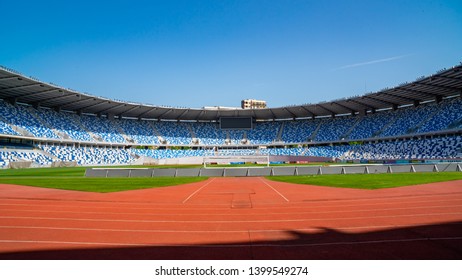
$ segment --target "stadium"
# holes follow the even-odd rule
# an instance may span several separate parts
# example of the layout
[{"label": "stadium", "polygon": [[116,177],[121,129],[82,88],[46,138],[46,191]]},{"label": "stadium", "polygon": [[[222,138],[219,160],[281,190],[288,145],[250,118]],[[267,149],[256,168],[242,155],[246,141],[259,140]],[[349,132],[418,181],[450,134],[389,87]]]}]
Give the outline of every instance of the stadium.
[{"label": "stadium", "polygon": [[0,259],[348,259],[459,259],[462,255],[461,169],[462,149],[462,64],[413,81],[372,93],[314,104],[258,109],[203,108],[199,109],[158,106],[116,100],[90,95],[41,81],[5,67],[0,67],[0,158],[1,174]]},{"label": "stadium", "polygon": [[[43,82],[4,68],[0,69],[1,109],[0,118],[2,143],[6,148],[1,153],[0,166],[12,168],[21,164],[27,167],[59,166],[68,164],[83,166],[91,165],[168,164],[175,163],[188,164],[200,164],[206,156],[226,156],[253,155],[270,156],[272,161],[303,161],[303,157],[318,157],[324,160],[347,162],[423,162],[461,159],[461,153],[462,101],[461,64],[418,80],[374,93],[316,104],[264,109],[196,109],[161,107],[113,100],[81,93]],[[280,159],[275,156],[287,156]]]}]

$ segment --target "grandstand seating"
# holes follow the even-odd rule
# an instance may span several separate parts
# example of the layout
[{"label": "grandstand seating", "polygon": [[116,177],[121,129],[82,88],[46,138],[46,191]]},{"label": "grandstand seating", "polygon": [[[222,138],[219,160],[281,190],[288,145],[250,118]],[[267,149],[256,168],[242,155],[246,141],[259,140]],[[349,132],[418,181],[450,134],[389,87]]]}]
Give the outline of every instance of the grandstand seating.
[{"label": "grandstand seating", "polygon": [[18,104],[14,106],[0,99],[0,115],[1,119],[8,120],[9,124],[16,126],[25,130],[33,135],[33,136],[41,138],[58,139],[60,138],[49,128],[29,111],[30,108],[23,105]]},{"label": "grandstand seating", "polygon": [[198,157],[207,155],[205,150],[195,150],[191,149],[183,150],[159,149],[131,149],[130,152],[137,155],[141,156],[150,157],[156,159],[182,158],[183,157]]},{"label": "grandstand seating", "polygon": [[227,144],[235,145],[239,145],[244,138],[244,131],[240,130],[228,130],[227,133],[230,136],[227,136],[227,139],[229,139],[229,143]]},{"label": "grandstand seating", "polygon": [[220,149],[213,154],[215,156],[239,156],[256,155],[258,154],[258,150],[256,149]]},{"label": "grandstand seating", "polygon": [[[188,146],[192,145],[223,146],[228,144],[245,148],[233,150],[219,149],[212,154],[265,155],[317,156],[337,158],[343,160],[376,160],[453,158],[462,152],[462,136],[454,136],[427,138],[423,137],[403,140],[382,140],[371,143],[351,145],[346,144],[314,145],[318,142],[333,142],[343,139],[356,143],[364,139],[386,137],[390,138],[418,133],[436,132],[462,128],[462,99],[457,97],[442,100],[438,103],[434,102],[364,115],[319,118],[293,121],[280,121],[256,122],[252,130],[221,130],[217,123],[198,122],[154,121],[127,119],[119,119],[111,120],[107,118],[56,111],[45,108],[36,108],[20,104],[13,105],[0,99],[0,134],[6,135],[25,136],[46,139],[92,142],[96,144],[115,143],[129,145],[156,146],[162,144]],[[156,159],[203,156],[211,154],[211,150],[195,149],[145,149],[95,148],[74,148],[69,145],[60,147],[57,141],[53,146],[41,145],[40,147],[45,153],[32,150],[27,152],[16,149],[4,149],[0,155],[0,166],[6,166],[9,161],[31,161],[37,164],[46,165],[57,159],[63,161],[74,161],[81,165],[118,164],[127,164],[135,161],[134,155],[151,157]],[[281,141],[287,144],[312,142],[309,146],[304,148],[275,148],[259,149],[255,146],[276,144],[281,145]],[[197,139],[199,143],[194,143],[192,139]],[[242,145],[244,139],[249,141]],[[248,143],[254,147],[247,148]],[[167,141],[161,144],[160,139]]]},{"label": "grandstand seating", "polygon": [[52,163],[52,158],[43,154],[43,153],[31,150],[11,149],[5,149],[0,151],[0,168],[6,167],[10,162],[19,162],[21,161],[32,162],[38,165],[48,165]]},{"label": "grandstand seating", "polygon": [[247,139],[249,140],[250,144],[254,144],[258,145],[263,144],[270,144],[276,140],[281,124],[277,122],[256,122],[253,129],[248,131],[247,134]]},{"label": "grandstand seating", "polygon": [[319,142],[323,142],[340,140],[352,126],[355,122],[357,118],[350,116],[345,117],[329,118],[324,118],[321,124],[321,127],[315,137],[315,140]]},{"label": "grandstand seating", "polygon": [[305,149],[303,148],[270,148],[266,149],[262,149],[260,152],[261,155],[280,156],[298,156],[303,155],[303,153]]},{"label": "grandstand seating", "polygon": [[375,136],[385,127],[390,123],[390,121],[394,119],[394,112],[389,110],[384,112],[378,112],[374,114],[369,114],[363,117],[359,117],[360,119],[351,132],[346,138],[351,139],[363,139],[370,138]]},{"label": "grandstand seating", "polygon": [[[427,132],[436,131],[454,128],[458,128],[462,127],[462,98],[456,98],[454,99],[441,102],[440,107],[438,114],[433,115],[429,120],[418,129],[418,132]],[[457,124],[453,127],[451,127],[452,124]]]},{"label": "grandstand seating", "polygon": [[15,131],[6,123],[0,119],[0,134],[11,135],[21,135]]},{"label": "grandstand seating", "polygon": [[105,118],[101,118],[92,116],[82,115],[80,118],[82,124],[87,130],[92,132],[92,133],[101,137],[100,142],[119,143],[125,143],[126,141],[121,134],[120,128],[116,126],[114,121],[109,120]]},{"label": "grandstand seating", "polygon": [[43,145],[39,147],[44,151],[52,155],[60,160],[60,161],[75,162],[80,165],[119,165],[128,164],[134,162],[135,158],[125,149],[108,148],[99,148],[93,147],[89,148],[83,147],[78,148],[74,147],[54,146],[43,146]]},{"label": "grandstand seating", "polygon": [[129,120],[124,119],[120,120],[117,120],[118,125],[123,129],[128,138],[134,140],[134,143],[138,144],[151,145],[155,145],[160,144],[157,136],[155,134],[154,129],[147,121]]},{"label": "grandstand seating", "polygon": [[389,159],[393,160],[402,159],[430,159],[455,158],[457,154],[462,148],[462,136],[457,136],[455,137],[439,137],[431,139],[423,139],[401,140],[379,143],[357,145],[353,145],[338,158],[346,160],[362,159],[369,160],[384,160]]},{"label": "grandstand seating", "polygon": [[284,122],[284,126],[281,137],[281,141],[288,143],[296,143],[305,142],[309,141],[311,137],[317,128],[320,122],[319,118],[314,120],[308,120],[288,121]]},{"label": "grandstand seating", "polygon": [[439,108],[436,103],[432,103],[428,104],[424,104],[416,107],[413,106],[405,108],[400,109],[394,112],[394,122],[386,129],[380,134],[383,136],[395,136],[399,135],[412,134],[420,123],[426,121],[429,117],[437,112]]},{"label": "grandstand seating", "polygon": [[94,141],[90,135],[79,123],[79,118],[75,114],[67,113],[59,113],[53,110],[41,108],[36,111],[37,115],[43,120],[49,124],[49,126],[63,133],[68,136],[72,139],[78,141]]},{"label": "grandstand seating", "polygon": [[192,137],[186,123],[175,122],[167,121],[163,121],[161,122],[155,122],[154,125],[155,127],[162,137],[162,138],[166,140],[168,144],[175,145],[191,145]]},{"label": "grandstand seating", "polygon": [[344,153],[348,151],[348,145],[337,145],[333,146],[310,146],[304,155],[309,156],[323,157],[334,158],[340,158]]},{"label": "grandstand seating", "polygon": [[216,123],[194,123],[191,127],[195,134],[197,139],[198,139],[200,144],[205,145],[223,145],[225,144],[226,136],[226,132],[223,131],[218,128],[218,124]]},{"label": "grandstand seating", "polygon": [[159,137],[166,140],[167,145],[192,145],[193,136],[198,139],[200,145],[224,145],[227,139],[231,140],[226,144],[240,145],[242,140],[246,138],[248,144],[259,145],[266,145],[280,140],[286,143],[315,142],[323,142],[336,141],[342,139],[361,139],[384,136],[398,136],[419,132],[424,133],[462,127],[462,98],[453,98],[442,101],[438,104],[433,102],[415,107],[409,106],[395,111],[391,110],[363,116],[348,116],[333,118],[326,118],[310,120],[257,122],[252,130],[221,130],[216,123],[154,122],[124,119],[120,120],[111,120],[85,115],[80,116],[70,113],[41,108],[37,109],[23,105],[13,105],[0,100],[0,133],[10,135],[20,135],[22,129],[39,138],[62,139],[69,139],[77,141],[84,141],[154,145],[159,144]]}]

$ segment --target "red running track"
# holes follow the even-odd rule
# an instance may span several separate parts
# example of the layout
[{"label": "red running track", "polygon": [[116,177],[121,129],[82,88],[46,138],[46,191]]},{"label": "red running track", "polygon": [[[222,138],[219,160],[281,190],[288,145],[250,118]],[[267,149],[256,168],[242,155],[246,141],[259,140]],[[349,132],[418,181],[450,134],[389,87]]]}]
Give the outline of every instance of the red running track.
[{"label": "red running track", "polygon": [[462,259],[462,181],[456,181],[378,190],[358,190],[290,184],[270,181],[263,178],[212,178],[202,182],[172,187],[102,194],[8,185],[0,185],[0,259]]}]

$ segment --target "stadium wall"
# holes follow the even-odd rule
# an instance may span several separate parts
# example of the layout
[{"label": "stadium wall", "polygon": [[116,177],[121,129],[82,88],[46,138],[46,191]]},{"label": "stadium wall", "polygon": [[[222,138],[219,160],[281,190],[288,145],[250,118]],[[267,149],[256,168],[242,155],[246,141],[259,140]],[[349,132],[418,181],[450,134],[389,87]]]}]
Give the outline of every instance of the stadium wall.
[{"label": "stadium wall", "polygon": [[351,166],[347,165],[327,166],[307,166],[275,167],[215,168],[193,168],[181,169],[177,168],[161,169],[154,169],[148,168],[140,169],[120,168],[116,169],[112,168],[87,168],[85,174],[86,177],[102,177],[106,178],[113,177],[196,177],[242,177],[265,176],[289,176],[312,175],[337,174],[369,174],[392,173],[407,173],[430,172],[462,172],[462,164],[458,163],[440,163],[438,164],[420,164],[386,165],[360,165]]}]

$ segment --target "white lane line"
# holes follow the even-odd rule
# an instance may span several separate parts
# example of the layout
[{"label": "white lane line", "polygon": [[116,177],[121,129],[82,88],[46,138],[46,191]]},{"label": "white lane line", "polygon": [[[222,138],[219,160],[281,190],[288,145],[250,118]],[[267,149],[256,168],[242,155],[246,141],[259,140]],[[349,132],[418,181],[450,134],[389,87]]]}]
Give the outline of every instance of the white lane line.
[{"label": "white lane line", "polygon": [[[126,243],[92,242],[55,241],[39,240],[0,240],[0,243],[8,243],[13,244],[17,243],[40,244],[55,244],[78,245],[87,245],[110,246],[139,247],[139,246],[148,247],[146,246],[155,247],[175,247],[218,248],[224,248],[235,247],[235,248],[252,246],[253,247],[303,247],[326,246],[351,245],[376,244],[383,243],[397,243],[412,242],[433,241],[462,240],[462,237],[429,237],[427,238],[392,239],[362,241],[340,242],[307,243],[303,244],[279,244],[267,243],[229,244],[182,244],[174,243],[170,244],[168,243],[163,244],[149,243]],[[285,242],[292,241],[290,240],[285,240]]]},{"label": "white lane line", "polygon": [[202,223],[236,223],[240,224],[245,223],[268,223],[291,222],[325,221],[352,220],[374,219],[383,218],[393,218],[412,217],[443,216],[456,215],[462,217],[462,212],[450,212],[448,213],[435,213],[413,214],[398,215],[368,216],[361,216],[337,218],[321,218],[299,219],[287,219],[265,220],[208,220],[204,221],[198,220],[135,220],[113,219],[101,219],[79,218],[63,218],[37,217],[15,216],[0,216],[0,219],[12,219],[35,220],[49,220],[72,221],[80,221],[103,222],[113,222],[136,223],[195,223],[193,224]]},{"label": "white lane line", "polygon": [[[310,209],[325,208],[329,208],[336,207],[334,208],[355,207],[387,205],[391,204],[396,206],[397,202],[383,202],[381,203],[353,204],[344,205],[344,204],[329,205],[309,206],[303,207],[299,206],[292,207],[284,206],[284,209],[301,209],[301,211],[306,210],[306,207]],[[91,209],[120,209],[120,207],[112,206],[113,207],[97,206],[77,206],[53,205],[48,204],[46,205],[36,205],[13,203],[0,203],[0,206],[26,206],[27,208],[36,207],[45,207],[64,208]],[[180,210],[194,211],[211,210],[229,210],[229,208],[224,209],[218,208],[210,208],[206,207],[196,208],[188,208],[158,207],[131,207],[129,208],[123,208],[130,210],[171,210],[175,211]],[[430,200],[410,201],[402,202],[408,204],[419,204],[424,203],[449,202],[462,201],[462,199],[447,199],[443,200]],[[270,210],[275,208],[273,207],[267,208],[263,207],[255,208],[253,210]],[[230,204],[215,204],[217,205],[228,206]],[[297,204],[292,202],[291,205]],[[81,214],[81,211],[77,212]],[[267,213],[272,213],[270,212],[264,212]]]},{"label": "white lane line", "polygon": [[32,240],[0,240],[0,243],[24,243],[45,244],[56,244],[77,245],[97,245],[102,246],[100,245],[109,246],[157,246],[154,244],[148,244],[126,243],[119,243],[97,242],[79,242],[67,241],[69,242],[64,241],[60,241]]},{"label": "white lane line", "polygon": [[48,210],[39,210],[17,209],[2,209],[3,213],[8,212],[22,212],[45,213],[75,214],[108,215],[128,215],[151,216],[224,216],[259,216],[263,215],[267,216],[272,215],[294,215],[317,214],[344,213],[350,213],[373,212],[385,211],[408,210],[428,209],[449,208],[456,208],[458,207],[462,209],[462,205],[442,205],[440,206],[430,206],[408,207],[386,208],[361,209],[353,210],[318,211],[308,211],[286,212],[279,212],[249,213],[201,213],[196,214],[192,213],[151,213],[129,212],[104,212],[82,211],[70,211]]},{"label": "white lane line", "polygon": [[[185,233],[189,234],[196,233],[249,233],[258,233],[281,232],[295,231],[302,232],[325,232],[325,228],[313,227],[304,228],[286,229],[265,229],[257,230],[259,229],[243,230],[171,230],[167,229],[157,230],[128,229],[116,229],[94,228],[57,227],[24,226],[23,226],[0,226],[0,229],[22,229],[45,230],[51,230],[55,231],[59,230],[66,231],[86,231],[109,232],[118,232],[141,233]],[[388,225],[368,226],[333,227],[329,229],[340,231],[362,230],[383,229],[405,229],[412,225],[412,227],[419,226],[424,226],[427,224],[415,224],[411,225],[407,224],[400,225],[394,224]],[[451,223],[451,225],[462,225],[462,223]]]},{"label": "white lane line", "polygon": [[289,202],[289,200],[283,195],[268,183],[264,180],[261,178],[259,178],[260,180],[261,181],[275,192],[280,196],[287,202]]},{"label": "white lane line", "polygon": [[[350,202],[352,203],[364,201],[383,200],[403,200],[402,203],[414,203],[437,202],[461,201],[462,199],[436,200],[409,200],[413,199],[446,196],[454,197],[454,193],[449,193],[445,194],[420,195],[410,196],[386,197],[356,198],[358,199],[338,199],[302,201],[291,201],[291,205],[295,207],[288,207],[285,203],[284,206],[287,209],[298,209],[303,206],[307,206],[311,209],[317,207],[321,208],[338,206],[339,207],[346,207],[367,206],[391,204],[395,204],[400,202],[388,202],[359,204],[340,204],[338,203]],[[15,205],[41,207],[57,207],[61,208],[65,207],[72,208],[111,209],[120,209],[120,204],[135,205],[152,205],[155,207],[123,207],[126,209],[155,210],[170,209],[177,210],[186,208],[175,208],[178,204],[159,203],[147,202],[134,203],[114,201],[76,201],[84,203],[113,204],[117,203],[118,206],[87,206],[83,205],[69,206],[65,204],[42,204],[8,203],[0,203],[0,205]],[[278,203],[258,203],[256,209],[271,209],[282,204]],[[194,206],[198,205],[217,206],[229,206],[229,204],[194,204]],[[28,201],[39,201],[35,199],[15,199],[13,200]],[[218,207],[203,207],[202,209],[211,209],[216,210]],[[68,203],[70,201],[58,200],[56,202]],[[258,207],[258,205],[262,205],[269,206],[273,205],[273,207]],[[0,198],[0,201],[3,200],[11,201],[13,199],[5,199]],[[312,204],[324,204],[314,206]],[[195,207],[190,210],[197,210]],[[330,205],[325,205],[329,203]]]},{"label": "white lane line", "polygon": [[197,190],[194,192],[189,196],[182,202],[183,204],[187,202],[190,199],[197,193],[200,191],[215,180],[217,178],[213,178]]}]

